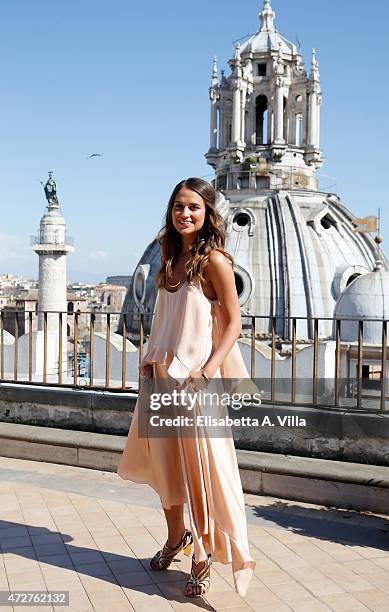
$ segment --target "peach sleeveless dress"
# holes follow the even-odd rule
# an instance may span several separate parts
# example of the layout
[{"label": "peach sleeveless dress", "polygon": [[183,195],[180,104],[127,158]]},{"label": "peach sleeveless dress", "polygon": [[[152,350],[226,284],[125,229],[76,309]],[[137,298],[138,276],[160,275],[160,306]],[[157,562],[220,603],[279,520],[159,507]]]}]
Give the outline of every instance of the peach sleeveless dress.
[{"label": "peach sleeveless dress", "polygon": [[[117,471],[120,478],[150,485],[159,495],[164,508],[187,503],[194,543],[195,562],[207,560],[207,554],[211,554],[213,562],[231,563],[235,589],[242,597],[246,592],[256,564],[249,552],[244,500],[232,434],[226,437],[215,437],[204,435],[188,437],[178,435],[166,438],[140,437],[138,429],[138,414],[142,395],[141,390],[135,409],[126,443]],[[153,375],[155,379],[165,379],[170,377],[180,382],[187,377],[190,371],[199,369],[207,360],[222,334],[225,323],[219,303],[208,299],[203,292],[201,283],[198,279],[191,286],[185,281],[177,291],[170,292],[163,288],[159,289],[147,351],[141,364],[153,364]],[[249,378],[238,344],[236,342],[214,378]]]}]

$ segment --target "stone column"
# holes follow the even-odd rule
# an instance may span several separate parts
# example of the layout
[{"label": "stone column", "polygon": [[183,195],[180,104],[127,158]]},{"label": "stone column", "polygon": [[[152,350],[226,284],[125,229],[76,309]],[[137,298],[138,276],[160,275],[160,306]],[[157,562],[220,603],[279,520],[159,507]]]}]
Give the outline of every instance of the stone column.
[{"label": "stone column", "polygon": [[62,374],[67,371],[67,298],[66,256],[73,251],[73,247],[69,245],[66,236],[65,222],[57,204],[49,203],[47,209],[40,222],[39,234],[33,242],[32,247],[39,257],[38,307],[39,311],[38,318],[38,328],[36,338],[35,363],[35,374],[39,377],[43,374],[44,362],[44,350],[45,337],[47,350],[46,357],[46,375],[58,375],[59,359],[59,313],[62,312]]},{"label": "stone column", "polygon": [[274,127],[274,143],[284,143],[283,131],[284,129],[284,117],[283,100],[284,96],[283,83],[283,77],[277,77],[275,91],[275,104]]},{"label": "stone column", "polygon": [[316,128],[316,136],[317,148],[320,148],[320,124],[321,110],[320,108],[322,100],[322,96],[319,92],[317,99],[317,108],[316,121],[317,119]]},{"label": "stone column", "polygon": [[241,94],[239,87],[235,85],[233,92],[233,103],[232,126],[232,142],[235,143],[239,142],[240,138],[241,118],[240,120]]},{"label": "stone column", "polygon": [[218,119],[217,115],[218,111],[217,104],[217,93],[213,88],[211,91],[211,104],[210,127],[210,149],[218,149]]},{"label": "stone column", "polygon": [[248,106],[248,110],[246,130],[247,144],[251,145],[255,145],[255,106],[254,101],[252,98]]},{"label": "stone column", "polygon": [[239,141],[241,142],[245,142],[245,106],[246,94],[245,90],[241,90],[240,102],[241,106],[240,111],[241,120],[240,129],[240,134]]},{"label": "stone column", "polygon": [[307,144],[309,148],[319,149],[319,131],[320,127],[319,122],[319,107],[321,94],[320,85],[319,67],[316,55],[316,50],[312,48],[312,54],[309,90],[308,121],[308,131]]},{"label": "stone column", "polygon": [[311,88],[309,97],[308,112],[308,135],[307,142],[308,146],[314,148],[318,148],[317,139],[317,135],[318,121],[317,117],[318,99],[318,94],[317,89],[314,84]]}]

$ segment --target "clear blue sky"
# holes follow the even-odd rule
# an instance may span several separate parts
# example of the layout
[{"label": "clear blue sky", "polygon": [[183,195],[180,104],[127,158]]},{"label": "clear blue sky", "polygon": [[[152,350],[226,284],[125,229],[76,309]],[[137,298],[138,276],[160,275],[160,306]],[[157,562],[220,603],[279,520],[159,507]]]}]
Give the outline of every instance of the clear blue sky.
[{"label": "clear blue sky", "polygon": [[[217,55],[220,68],[228,68],[227,61],[232,55],[233,41],[258,29],[258,14],[263,0],[199,0],[195,2],[112,0],[2,0],[0,10],[0,157],[1,179],[0,271],[37,277],[38,257],[29,247],[29,236],[35,233],[46,203],[39,179],[46,180],[48,170],[54,170],[60,201],[70,235],[75,239],[75,252],[68,257],[68,276],[70,281],[101,282],[109,274],[131,274],[143,249],[159,229],[168,196],[176,182],[190,175],[206,176],[212,173],[203,156],[209,145],[209,106],[208,93],[213,55]],[[317,47],[323,90],[322,121],[322,145],[326,161],[319,173],[333,177],[337,184],[331,188],[356,215],[374,214],[382,206],[382,234],[389,236],[389,216],[386,211],[389,133],[387,111],[389,104],[387,45],[389,30],[389,2],[380,0],[367,4],[365,0],[318,1],[306,0],[273,0],[277,29],[291,40],[300,39],[305,63],[309,63],[311,46]],[[322,187],[329,187],[334,181],[323,176]],[[87,154],[98,152],[102,157],[86,160]]]}]

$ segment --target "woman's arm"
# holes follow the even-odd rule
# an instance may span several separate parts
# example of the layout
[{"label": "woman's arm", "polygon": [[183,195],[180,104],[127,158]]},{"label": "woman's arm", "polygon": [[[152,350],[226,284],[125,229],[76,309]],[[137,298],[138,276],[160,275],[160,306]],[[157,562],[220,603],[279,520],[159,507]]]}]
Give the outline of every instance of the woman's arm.
[{"label": "woman's arm", "polygon": [[[241,317],[239,304],[236,289],[233,268],[231,263],[220,251],[212,251],[209,256],[208,264],[206,270],[206,275],[213,287],[221,307],[222,315],[226,323],[219,344],[216,349],[203,367],[204,372],[208,378],[213,378],[216,372],[228,354],[241,333]],[[201,372],[192,372],[192,377],[197,378]]]}]

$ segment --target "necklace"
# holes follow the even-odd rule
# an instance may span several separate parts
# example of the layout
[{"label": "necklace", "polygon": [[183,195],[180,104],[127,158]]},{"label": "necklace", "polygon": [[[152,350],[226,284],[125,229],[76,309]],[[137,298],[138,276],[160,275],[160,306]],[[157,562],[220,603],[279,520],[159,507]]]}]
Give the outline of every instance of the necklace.
[{"label": "necklace", "polygon": [[168,285],[172,288],[178,287],[179,284],[180,286],[181,281],[180,281],[176,284],[173,285],[169,283],[169,282],[166,277],[166,281]]},{"label": "necklace", "polygon": [[[174,288],[178,287],[182,282],[183,281],[180,281],[176,284],[171,284],[168,280],[166,276],[166,283],[170,286],[168,287]],[[185,254],[181,254],[175,257],[177,258],[175,259],[179,260],[186,257],[187,258],[189,254],[187,253],[183,253]]]}]

